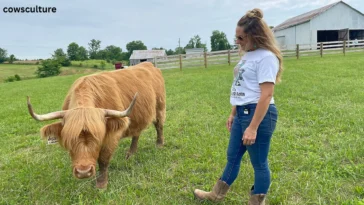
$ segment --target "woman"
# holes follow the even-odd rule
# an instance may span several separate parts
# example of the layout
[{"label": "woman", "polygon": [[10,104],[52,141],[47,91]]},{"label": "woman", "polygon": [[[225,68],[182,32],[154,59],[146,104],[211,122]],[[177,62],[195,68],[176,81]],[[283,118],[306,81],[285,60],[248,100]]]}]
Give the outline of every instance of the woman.
[{"label": "woman", "polygon": [[234,69],[234,79],[231,89],[230,103],[232,104],[232,111],[227,121],[226,125],[230,133],[230,139],[227,152],[227,163],[224,172],[210,192],[206,192],[198,189],[194,190],[194,195],[199,199],[207,199],[213,201],[219,201],[223,199],[234,181],[237,178],[240,167],[241,160],[245,152],[248,151],[251,163],[254,169],[254,184],[251,189],[249,203],[260,205],[265,204],[265,198],[270,185],[270,170],[267,161],[271,138],[277,124],[278,113],[274,102],[273,93],[275,84],[280,82],[280,77],[283,69],[282,62],[282,57],[279,49],[276,45],[274,35],[269,27],[262,18],[264,13],[259,9],[255,9],[249,11],[238,21],[236,31],[236,42],[245,53],[241,60]]}]

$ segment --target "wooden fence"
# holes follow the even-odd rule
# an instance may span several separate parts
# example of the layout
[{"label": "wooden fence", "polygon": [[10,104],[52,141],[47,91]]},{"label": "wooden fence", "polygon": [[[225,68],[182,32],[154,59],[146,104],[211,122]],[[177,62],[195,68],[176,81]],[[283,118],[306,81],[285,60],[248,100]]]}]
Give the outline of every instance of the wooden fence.
[{"label": "wooden fence", "polygon": [[[164,57],[158,57],[154,58],[154,65],[161,69],[165,69],[178,68],[182,70],[184,68],[198,67],[202,67],[206,68],[211,65],[228,64],[228,65],[235,64],[240,60],[241,56],[238,50],[226,50],[222,51],[207,52],[195,54],[190,54],[172,55]],[[302,56],[319,56],[323,57],[324,55],[341,53],[345,55],[350,52],[364,52],[364,40],[359,40],[355,41],[345,41],[325,42],[314,44],[300,44],[294,45],[295,49],[291,47],[290,49],[281,49],[283,57],[293,57],[298,59]]]}]

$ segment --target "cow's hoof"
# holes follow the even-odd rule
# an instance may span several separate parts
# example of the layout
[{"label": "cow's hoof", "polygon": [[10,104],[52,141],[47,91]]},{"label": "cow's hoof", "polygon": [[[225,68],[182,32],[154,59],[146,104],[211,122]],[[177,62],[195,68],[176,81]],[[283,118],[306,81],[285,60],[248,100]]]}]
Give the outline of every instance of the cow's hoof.
[{"label": "cow's hoof", "polygon": [[99,189],[106,189],[107,187],[108,181],[107,172],[101,174],[99,174],[101,175],[97,177],[96,183],[96,187]]},{"label": "cow's hoof", "polygon": [[125,156],[125,159],[127,160],[135,153],[128,151]]},{"label": "cow's hoof", "polygon": [[156,144],[157,148],[163,148],[164,147],[164,143],[162,141],[161,143],[157,142]]},{"label": "cow's hoof", "polygon": [[96,183],[96,187],[99,189],[106,189],[108,184],[108,181],[106,180],[101,181],[103,180],[97,180]]}]

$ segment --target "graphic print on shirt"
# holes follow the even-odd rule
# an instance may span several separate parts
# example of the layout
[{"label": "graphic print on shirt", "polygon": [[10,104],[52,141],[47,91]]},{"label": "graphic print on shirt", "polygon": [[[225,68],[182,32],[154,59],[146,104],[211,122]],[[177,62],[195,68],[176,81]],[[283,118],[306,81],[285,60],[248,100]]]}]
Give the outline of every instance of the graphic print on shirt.
[{"label": "graphic print on shirt", "polygon": [[236,92],[236,90],[235,86],[241,86],[241,81],[244,81],[243,76],[242,76],[245,71],[244,67],[243,69],[242,67],[246,61],[244,60],[242,60],[234,69],[234,78],[233,87],[231,91],[232,91],[231,96],[234,97],[238,97],[245,96],[245,93],[241,92]]}]

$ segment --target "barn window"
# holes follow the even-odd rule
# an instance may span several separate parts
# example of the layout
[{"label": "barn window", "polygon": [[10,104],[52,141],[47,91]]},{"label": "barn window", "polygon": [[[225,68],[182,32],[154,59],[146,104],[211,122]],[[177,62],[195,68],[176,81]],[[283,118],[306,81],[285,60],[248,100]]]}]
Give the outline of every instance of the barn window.
[{"label": "barn window", "polygon": [[356,40],[354,39],[360,40],[364,40],[364,30],[350,30],[350,40]]},{"label": "barn window", "polygon": [[322,31],[317,31],[317,42],[323,42],[338,41],[339,35],[339,31],[337,30],[320,30]]},{"label": "barn window", "polygon": [[146,59],[140,59],[140,62],[144,62],[148,60]]}]

